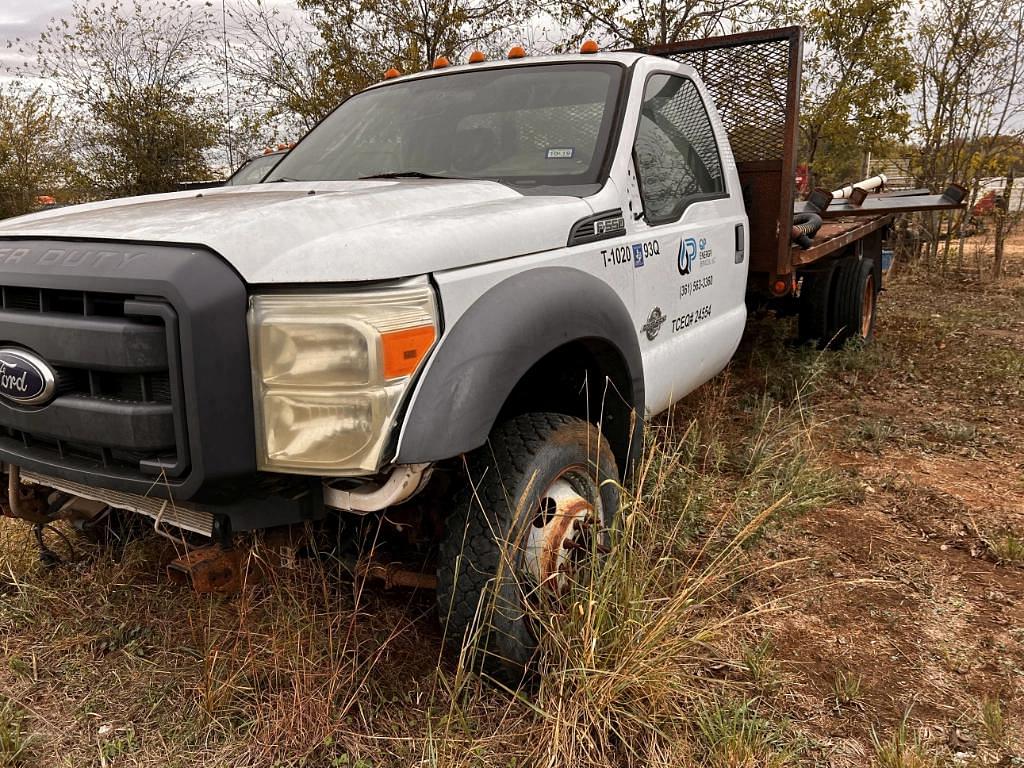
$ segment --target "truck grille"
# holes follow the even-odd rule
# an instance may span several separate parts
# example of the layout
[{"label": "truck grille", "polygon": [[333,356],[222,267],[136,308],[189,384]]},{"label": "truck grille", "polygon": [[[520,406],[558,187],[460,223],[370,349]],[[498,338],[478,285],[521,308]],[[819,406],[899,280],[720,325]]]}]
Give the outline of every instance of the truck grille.
[{"label": "truck grille", "polygon": [[177,360],[178,333],[176,313],[165,300],[141,296],[3,285],[0,289],[0,346],[24,347],[43,358],[57,373],[56,398],[40,408],[22,407],[0,400],[0,447],[48,463],[130,477],[179,477],[188,470],[188,454]]}]

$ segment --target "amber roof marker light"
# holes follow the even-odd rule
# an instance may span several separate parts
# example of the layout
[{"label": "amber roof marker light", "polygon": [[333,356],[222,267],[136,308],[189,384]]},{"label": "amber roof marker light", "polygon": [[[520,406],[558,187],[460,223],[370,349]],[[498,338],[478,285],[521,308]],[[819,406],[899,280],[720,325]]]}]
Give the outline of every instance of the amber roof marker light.
[{"label": "amber roof marker light", "polygon": [[518,59],[526,57],[526,52],[523,46],[518,45],[513,47],[509,50],[508,57],[510,59]]},{"label": "amber roof marker light", "polygon": [[600,47],[596,41],[588,39],[581,45],[580,52],[582,54],[595,54],[600,51]]},{"label": "amber roof marker light", "polygon": [[399,69],[392,67],[387,70],[384,74],[384,79],[392,79],[397,78],[400,74]]},{"label": "amber roof marker light", "polygon": [[438,56],[434,61],[432,65],[432,69],[439,69],[447,67],[451,64],[448,58],[444,56]]},{"label": "amber roof marker light", "polygon": [[483,51],[475,50],[468,56],[468,63],[472,64],[481,63],[486,61],[486,55]]}]

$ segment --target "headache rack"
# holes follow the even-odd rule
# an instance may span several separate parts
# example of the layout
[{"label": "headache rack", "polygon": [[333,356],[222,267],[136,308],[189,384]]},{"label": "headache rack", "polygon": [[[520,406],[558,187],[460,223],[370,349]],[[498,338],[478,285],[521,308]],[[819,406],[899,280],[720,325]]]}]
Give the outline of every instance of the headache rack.
[{"label": "headache rack", "polygon": [[[926,189],[900,196],[871,196],[856,194],[850,199],[835,200],[827,190],[816,190],[807,201],[796,200],[796,177],[799,140],[799,112],[803,51],[802,28],[794,26],[651,46],[636,50],[693,66],[708,90],[727,133],[740,180],[750,228],[750,289],[780,297],[792,289],[796,269],[839,251],[887,226],[898,212],[962,208],[966,190],[954,184],[941,195],[930,195]],[[793,224],[796,213],[814,213],[826,221],[808,248],[794,244]]]},{"label": "headache rack", "polygon": [[739,175],[750,228],[750,272],[774,282],[776,276],[790,273],[790,230],[793,214],[798,133],[799,99],[802,59],[802,33],[798,26],[651,46],[643,52],[668,58],[694,68],[706,86],[726,130]]}]

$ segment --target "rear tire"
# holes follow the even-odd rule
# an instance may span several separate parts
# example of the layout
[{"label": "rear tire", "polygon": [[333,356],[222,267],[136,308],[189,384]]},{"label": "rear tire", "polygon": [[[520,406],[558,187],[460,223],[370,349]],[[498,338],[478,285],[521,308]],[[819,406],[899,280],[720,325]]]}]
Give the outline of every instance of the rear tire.
[{"label": "rear tire", "polygon": [[878,288],[876,283],[874,259],[850,257],[840,262],[835,280],[832,325],[832,346],[838,348],[849,338],[858,338],[865,342],[873,340],[877,310],[877,300]]},{"label": "rear tire", "polygon": [[519,686],[530,674],[539,644],[529,617],[531,603],[557,596],[567,577],[561,576],[577,564],[577,558],[592,554],[620,504],[617,465],[607,440],[588,422],[559,414],[537,413],[516,417],[494,429],[488,444],[466,456],[468,479],[446,521],[438,558],[438,608],[448,641],[460,648],[468,638],[472,666],[511,686]]},{"label": "rear tire", "polygon": [[823,264],[819,269],[811,270],[804,274],[800,297],[799,320],[799,338],[802,343],[815,343],[820,348],[825,348],[832,336],[830,318],[836,267],[834,262]]}]

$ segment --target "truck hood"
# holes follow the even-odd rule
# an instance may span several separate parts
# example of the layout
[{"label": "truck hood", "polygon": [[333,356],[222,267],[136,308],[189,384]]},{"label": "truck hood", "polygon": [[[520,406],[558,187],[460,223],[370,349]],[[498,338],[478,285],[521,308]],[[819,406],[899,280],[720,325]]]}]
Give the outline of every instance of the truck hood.
[{"label": "truck hood", "polygon": [[456,268],[565,246],[572,224],[593,212],[580,198],[564,196],[525,196],[501,184],[485,181],[402,179],[391,181],[287,182],[135,197],[63,208],[0,221],[0,237],[32,237],[113,240],[191,245],[209,248],[227,260],[247,282],[255,284],[363,281],[397,278]]}]

